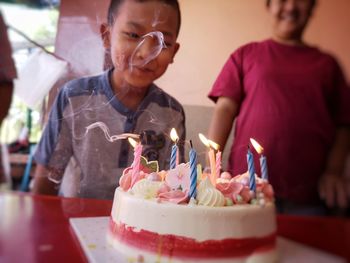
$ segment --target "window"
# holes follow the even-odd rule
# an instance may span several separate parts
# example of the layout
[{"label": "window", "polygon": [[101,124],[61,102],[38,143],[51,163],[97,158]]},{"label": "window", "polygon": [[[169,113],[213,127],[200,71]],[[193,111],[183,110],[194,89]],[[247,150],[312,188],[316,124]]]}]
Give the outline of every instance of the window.
[{"label": "window", "polygon": [[[58,1],[32,1],[37,6],[47,6],[49,7],[40,9],[18,4],[9,4],[1,3],[0,8],[6,22],[9,27],[8,34],[12,45],[13,55],[16,64],[17,72],[19,72],[30,56],[38,47],[34,44],[26,39],[22,34],[50,51],[54,51],[54,45],[57,27],[58,15],[58,11],[57,7]],[[1,142],[10,144],[16,141],[22,132],[29,131],[29,141],[32,143],[37,143],[41,135],[42,124],[42,110],[45,105],[45,100],[33,109],[30,109],[14,94],[8,116],[2,123],[0,138]],[[54,6],[47,5],[48,2],[54,4]],[[11,3],[16,1],[7,1]]]}]

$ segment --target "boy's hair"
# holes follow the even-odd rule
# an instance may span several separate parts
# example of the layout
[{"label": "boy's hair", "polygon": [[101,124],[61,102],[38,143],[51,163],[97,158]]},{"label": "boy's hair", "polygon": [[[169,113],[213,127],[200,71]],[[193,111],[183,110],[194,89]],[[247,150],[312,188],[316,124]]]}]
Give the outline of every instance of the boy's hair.
[{"label": "boy's hair", "polygon": [[[317,0],[313,0],[311,1],[312,9],[315,5]],[[270,4],[271,0],[266,0],[266,6],[268,7]]]},{"label": "boy's hair", "polygon": [[[121,5],[125,0],[111,0],[108,10],[107,20],[109,25],[113,25],[114,21],[115,21],[115,17],[118,12],[118,10]],[[162,2],[173,7],[177,11],[178,19],[177,36],[178,34],[180,29],[181,23],[181,14],[179,5],[178,0],[133,0],[138,2],[157,1]]]}]

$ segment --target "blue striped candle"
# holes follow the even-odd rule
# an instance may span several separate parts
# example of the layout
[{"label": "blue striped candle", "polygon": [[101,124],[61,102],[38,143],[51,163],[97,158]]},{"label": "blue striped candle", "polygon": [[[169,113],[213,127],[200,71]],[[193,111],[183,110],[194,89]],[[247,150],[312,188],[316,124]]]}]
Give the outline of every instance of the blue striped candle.
[{"label": "blue striped candle", "polygon": [[172,147],[171,154],[170,165],[170,169],[174,169],[176,166],[177,152],[177,148],[178,148],[176,144],[176,142]]},{"label": "blue striped candle", "polygon": [[[191,147],[190,152],[189,150],[190,166],[190,186],[189,197],[192,198],[196,198],[197,188],[196,190],[197,184],[197,155],[195,150]],[[192,146],[192,143],[191,144]]]},{"label": "blue striped candle", "polygon": [[264,180],[268,181],[268,171],[267,166],[266,157],[262,154],[260,158],[260,159],[261,175]]},{"label": "blue striped candle", "polygon": [[170,169],[174,169],[178,163],[177,162],[178,160],[177,155],[178,147],[177,145],[179,138],[175,129],[176,128],[172,128],[170,133],[170,137],[171,139],[174,143],[173,147],[172,145],[170,160]]},{"label": "blue striped candle", "polygon": [[249,178],[249,182],[250,190],[255,192],[256,191],[255,176],[254,160],[253,155],[251,151],[249,146],[248,145],[247,160],[248,166]]}]

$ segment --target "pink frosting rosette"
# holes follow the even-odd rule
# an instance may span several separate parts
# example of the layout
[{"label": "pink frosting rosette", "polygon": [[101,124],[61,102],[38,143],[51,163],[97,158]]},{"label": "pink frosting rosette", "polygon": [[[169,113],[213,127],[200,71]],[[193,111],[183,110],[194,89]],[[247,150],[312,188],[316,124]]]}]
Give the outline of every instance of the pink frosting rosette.
[{"label": "pink frosting rosette", "polygon": [[272,185],[267,182],[268,181],[261,180],[257,185],[257,192],[263,193],[264,194],[264,198],[269,200],[273,200],[274,198],[274,191]]},{"label": "pink frosting rosette", "polygon": [[249,189],[250,188],[239,182],[232,180],[228,181],[230,182],[221,182],[217,183],[216,187],[226,198],[230,198],[235,204],[244,204],[248,203],[251,199],[251,194]]},{"label": "pink frosting rosette", "polygon": [[252,198],[251,192],[249,188],[250,187],[244,186],[238,195],[233,194],[232,197],[233,202],[237,204],[245,204],[249,203]]},{"label": "pink frosting rosette", "polygon": [[171,191],[159,193],[158,196],[158,200],[161,201],[165,201],[177,204],[186,203],[188,203],[188,191],[174,190],[169,190]]},{"label": "pink frosting rosette", "polygon": [[236,195],[240,193],[243,188],[243,184],[232,181],[228,181],[230,182],[218,182],[216,185],[216,187],[225,197],[232,198],[233,193],[234,194]]},{"label": "pink frosting rosette", "polygon": [[[252,198],[252,194],[249,188],[249,175],[247,172],[236,176],[231,179],[230,183],[242,184],[242,188],[235,186],[227,184],[217,186],[218,189],[224,193],[225,197],[232,198],[232,201],[237,204],[245,204],[250,202]],[[262,179],[256,175],[256,193],[263,193],[263,198],[269,200],[273,200],[274,194],[273,187],[267,181]]]},{"label": "pink frosting rosette", "polygon": [[245,186],[249,186],[249,176],[248,172],[241,174],[236,176],[231,179],[233,181],[238,182],[244,185]]},{"label": "pink frosting rosette", "polygon": [[176,204],[187,203],[189,199],[188,197],[188,193],[190,185],[190,178],[189,174],[190,172],[190,168],[188,164],[182,164],[177,165],[174,169],[169,170],[165,178],[165,183],[161,187],[158,192],[158,199],[160,202],[164,201],[174,203]]},{"label": "pink frosting rosette", "polygon": [[221,179],[227,180],[231,180],[232,178],[231,174],[229,172],[225,171],[226,172],[222,172],[220,176]]},{"label": "pink frosting rosette", "polygon": [[[132,174],[132,167],[129,167],[124,170],[122,175],[119,180],[119,184],[121,188],[125,191],[127,191],[131,188]],[[142,171],[140,171],[137,182],[138,181],[142,179],[145,178],[146,174]]]},{"label": "pink frosting rosette", "polygon": [[186,164],[182,163],[177,166],[173,169],[169,170],[167,175],[165,179],[166,184],[173,190],[189,191],[190,185],[190,168],[188,163]]},{"label": "pink frosting rosette", "polygon": [[125,191],[129,190],[131,186],[131,179],[132,167],[127,167],[129,168],[124,169],[123,173],[119,180],[119,184],[121,188]]},{"label": "pink frosting rosette", "polygon": [[152,173],[146,175],[145,177],[147,180],[154,181],[162,181],[162,177],[157,173],[156,172],[152,172]]}]

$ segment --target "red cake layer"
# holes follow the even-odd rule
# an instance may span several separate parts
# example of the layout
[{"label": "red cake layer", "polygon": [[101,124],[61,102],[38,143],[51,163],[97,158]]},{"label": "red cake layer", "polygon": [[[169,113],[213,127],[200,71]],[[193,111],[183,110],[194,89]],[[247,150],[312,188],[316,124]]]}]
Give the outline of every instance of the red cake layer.
[{"label": "red cake layer", "polygon": [[218,241],[219,240],[209,240],[201,242],[198,242],[194,239],[172,235],[162,235],[152,232],[144,230],[138,230],[134,231],[133,227],[129,227],[124,224],[117,224],[110,218],[110,229],[113,234],[113,236],[121,242],[133,247],[141,249],[161,255],[170,257],[185,258],[217,258],[240,257],[251,255],[253,253],[265,252],[274,249],[276,245],[276,233],[273,233],[267,236],[258,238],[226,239]]}]

